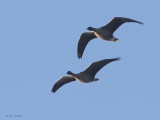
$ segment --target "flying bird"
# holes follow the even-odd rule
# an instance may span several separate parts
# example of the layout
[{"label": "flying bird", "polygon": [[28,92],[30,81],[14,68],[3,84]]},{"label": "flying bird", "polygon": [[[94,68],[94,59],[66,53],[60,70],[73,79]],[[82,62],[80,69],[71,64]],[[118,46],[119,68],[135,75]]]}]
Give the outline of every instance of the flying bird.
[{"label": "flying bird", "polygon": [[54,85],[51,91],[55,93],[60,87],[67,83],[74,81],[76,81],[76,80],[83,83],[87,83],[95,81],[97,81],[100,79],[96,78],[95,77],[96,73],[103,67],[109,63],[115,61],[120,60],[119,56],[118,58],[109,59],[105,59],[103,60],[97,61],[91,64],[90,65],[87,69],[77,74],[74,73],[70,71],[67,72],[68,76],[64,76],[59,79]]},{"label": "flying bird", "polygon": [[121,17],[114,17],[108,24],[102,27],[98,28],[89,27],[86,29],[92,32],[86,32],[82,33],[79,39],[77,51],[77,54],[78,58],[82,58],[83,53],[86,46],[87,46],[88,42],[94,39],[95,38],[99,38],[103,40],[111,41],[115,42],[119,40],[119,39],[113,36],[113,34],[118,28],[119,27],[124,23],[129,22],[133,22],[141,24],[143,24],[143,23],[129,18]]}]

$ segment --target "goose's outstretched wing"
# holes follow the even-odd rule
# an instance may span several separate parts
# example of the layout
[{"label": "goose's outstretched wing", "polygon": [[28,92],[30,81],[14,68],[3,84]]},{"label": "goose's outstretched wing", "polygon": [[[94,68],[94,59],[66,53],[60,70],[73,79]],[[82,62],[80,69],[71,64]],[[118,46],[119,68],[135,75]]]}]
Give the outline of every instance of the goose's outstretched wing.
[{"label": "goose's outstretched wing", "polygon": [[97,61],[91,64],[84,72],[84,73],[89,74],[93,77],[95,77],[96,73],[103,67],[109,63],[115,61],[120,60],[119,56],[118,58],[109,59],[105,59],[103,60]]},{"label": "goose's outstretched wing", "polygon": [[51,91],[55,93],[59,88],[65,84],[76,80],[75,79],[73,76],[64,76],[60,78],[54,85]]},{"label": "goose's outstretched wing", "polygon": [[82,33],[79,40],[77,50],[77,54],[78,58],[82,58],[83,53],[85,48],[90,40],[91,40],[97,37],[96,36],[94,33],[95,32],[84,32],[86,33]]},{"label": "goose's outstretched wing", "polygon": [[143,23],[129,18],[121,17],[114,17],[107,25],[102,28],[109,30],[112,34],[117,30],[115,29],[119,29],[117,28],[123,24],[123,23],[128,22],[133,22],[141,24],[143,24]]}]

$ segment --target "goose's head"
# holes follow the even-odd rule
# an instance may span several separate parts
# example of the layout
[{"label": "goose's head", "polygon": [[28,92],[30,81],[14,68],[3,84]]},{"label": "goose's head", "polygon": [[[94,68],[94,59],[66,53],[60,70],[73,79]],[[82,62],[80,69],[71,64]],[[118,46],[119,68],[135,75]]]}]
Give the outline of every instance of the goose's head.
[{"label": "goose's head", "polygon": [[87,30],[91,31],[95,31],[95,28],[92,27],[88,27]]},{"label": "goose's head", "polygon": [[65,74],[72,75],[75,74],[70,71],[69,71]]}]

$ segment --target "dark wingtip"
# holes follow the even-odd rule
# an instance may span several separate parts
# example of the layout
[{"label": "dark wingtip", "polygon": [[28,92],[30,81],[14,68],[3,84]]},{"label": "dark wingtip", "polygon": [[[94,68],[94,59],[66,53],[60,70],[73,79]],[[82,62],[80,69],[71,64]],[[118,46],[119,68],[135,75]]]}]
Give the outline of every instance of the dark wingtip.
[{"label": "dark wingtip", "polygon": [[119,57],[115,58],[112,58],[111,61],[116,61],[122,59]]},{"label": "dark wingtip", "polygon": [[132,21],[140,24],[142,25],[145,24],[139,21],[134,20]]},{"label": "dark wingtip", "polygon": [[140,22],[138,22],[139,24],[144,25],[144,23]]},{"label": "dark wingtip", "polygon": [[128,18],[125,19],[130,19],[131,21],[129,22],[135,22],[141,24],[141,25],[145,24],[139,21]]},{"label": "dark wingtip", "polygon": [[54,85],[51,91],[53,93],[55,93],[57,90],[56,86]]},{"label": "dark wingtip", "polygon": [[82,59],[82,55],[78,53],[78,58],[81,59]]},{"label": "dark wingtip", "polygon": [[122,58],[118,57],[114,59],[119,60]]},{"label": "dark wingtip", "polygon": [[52,89],[51,92],[53,93],[57,92],[56,91]]},{"label": "dark wingtip", "polygon": [[110,59],[111,60],[111,62],[116,61],[122,59],[119,57]]}]

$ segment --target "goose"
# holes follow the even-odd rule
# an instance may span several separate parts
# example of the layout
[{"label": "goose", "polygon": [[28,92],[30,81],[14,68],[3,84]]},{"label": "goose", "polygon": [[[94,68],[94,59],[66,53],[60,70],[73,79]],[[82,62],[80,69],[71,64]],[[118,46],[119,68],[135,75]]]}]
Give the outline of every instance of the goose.
[{"label": "goose", "polygon": [[67,83],[72,82],[77,80],[78,81],[84,83],[88,83],[100,80],[97,78],[95,78],[96,73],[103,67],[109,63],[115,61],[120,60],[119,56],[118,58],[106,59],[105,59],[98,61],[94,62],[85,70],[84,71],[77,74],[74,73],[70,71],[69,71],[65,74],[68,74],[68,76],[64,76],[59,79],[53,86],[52,90],[51,91],[55,93],[60,87]]},{"label": "goose", "polygon": [[86,46],[87,46],[88,42],[94,39],[95,38],[99,38],[103,40],[116,42],[116,41],[120,40],[119,39],[113,36],[113,33],[124,23],[129,22],[133,22],[141,24],[143,24],[143,23],[129,18],[121,17],[114,17],[108,24],[102,27],[98,28],[89,27],[86,29],[92,32],[86,32],[82,33],[79,39],[78,44],[77,51],[77,55],[79,59],[82,58],[83,53]]}]

